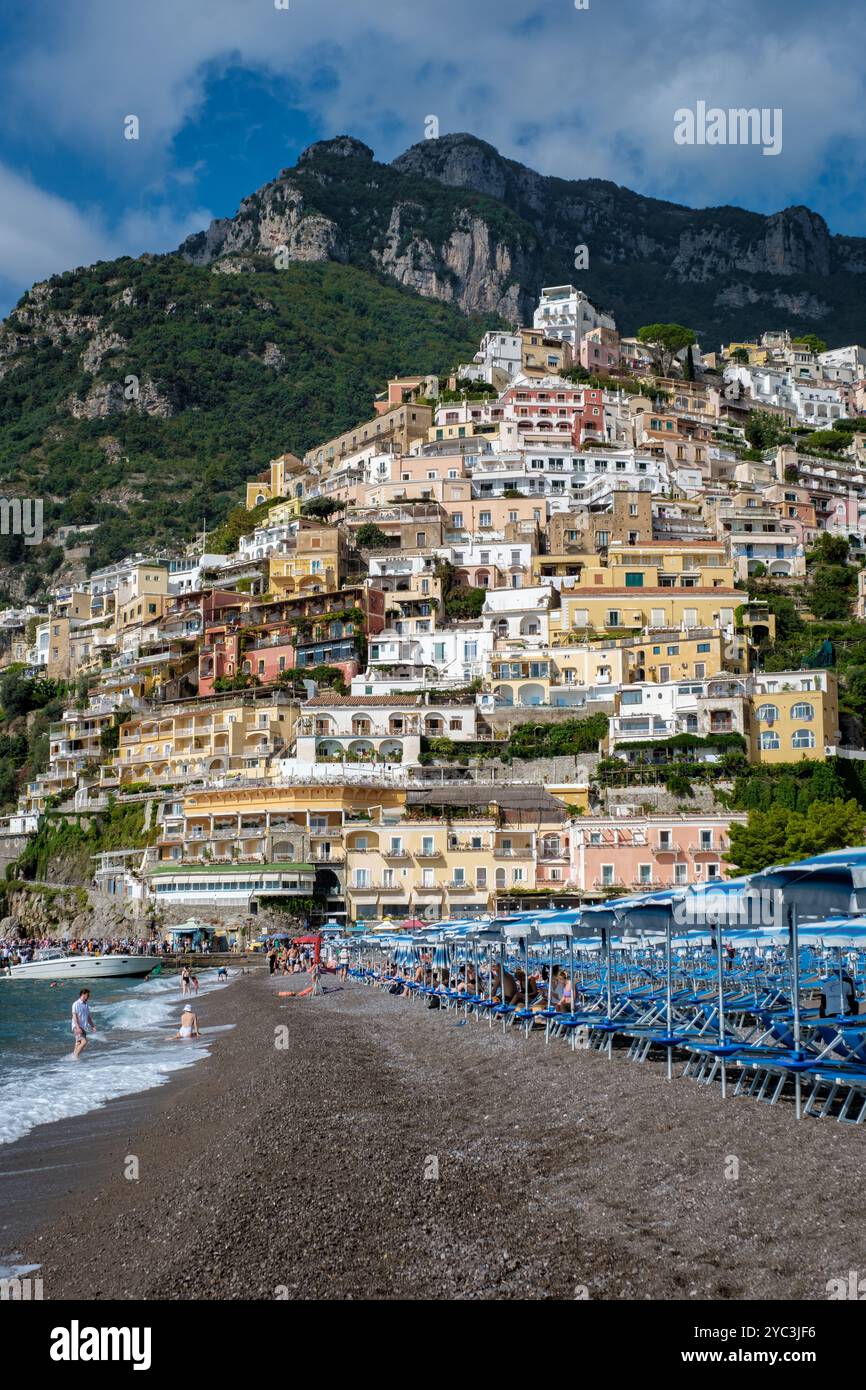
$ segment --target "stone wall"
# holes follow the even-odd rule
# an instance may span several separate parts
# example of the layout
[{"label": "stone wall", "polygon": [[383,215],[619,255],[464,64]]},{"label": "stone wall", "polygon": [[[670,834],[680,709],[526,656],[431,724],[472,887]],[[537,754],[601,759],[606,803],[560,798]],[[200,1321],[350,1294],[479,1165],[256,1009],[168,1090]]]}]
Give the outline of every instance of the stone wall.
[{"label": "stone wall", "polygon": [[16,861],[26,847],[29,837],[24,835],[16,835],[2,834],[0,838],[0,880],[4,877],[7,866]]}]

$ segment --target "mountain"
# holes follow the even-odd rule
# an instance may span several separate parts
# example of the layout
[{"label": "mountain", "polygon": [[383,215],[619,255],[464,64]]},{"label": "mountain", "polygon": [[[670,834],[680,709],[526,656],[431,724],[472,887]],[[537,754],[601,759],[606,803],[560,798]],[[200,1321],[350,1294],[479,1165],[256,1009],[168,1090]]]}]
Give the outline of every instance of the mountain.
[{"label": "mountain", "polygon": [[[0,328],[0,483],[5,493],[44,498],[46,527],[95,525],[91,565],[108,563],[132,549],[172,541],[223,519],[244,480],[280,451],[300,452],[370,415],[372,397],[398,372],[443,372],[472,354],[486,326],[530,320],[541,285],[574,280],[628,332],[655,320],[680,320],[696,330],[704,347],[769,326],[816,331],[834,345],[862,337],[866,289],[866,239],[831,236],[822,218],[802,207],[765,217],[730,207],[697,211],[653,200],[600,180],[567,181],[537,174],[467,134],[417,144],[390,164],[378,163],[367,146],[348,136],[312,145],[290,169],[243,201],[235,217],[218,220],[170,255],[125,258],[57,275],[29,290]],[[31,596],[65,563],[61,549],[0,535],[0,595]],[[574,247],[589,245],[590,271],[574,270]]]},{"label": "mountain", "polygon": [[[181,254],[195,264],[230,263],[245,254],[283,248],[292,261],[333,260],[382,271],[421,295],[450,302],[468,313],[494,313],[507,320],[528,322],[542,285],[574,281],[601,307],[613,311],[622,332],[631,334],[643,323],[676,319],[694,328],[705,348],[773,326],[816,332],[835,345],[861,338],[866,300],[866,239],[831,235],[822,217],[802,206],[766,216],[731,207],[695,210],[643,196],[604,180],[566,180],[542,175],[499,154],[492,146],[468,134],[455,134],[420,142],[389,164],[377,163],[368,146],[348,136],[315,144],[277,178],[243,201],[234,218],[221,220],[183,244]],[[589,271],[574,270],[575,248],[582,243],[589,248]]]},{"label": "mountain", "polygon": [[[110,563],[133,549],[190,538],[205,520],[213,528],[239,500],[239,486],[280,452],[303,454],[308,447],[373,415],[372,398],[400,371],[436,372],[472,355],[488,321],[468,318],[454,307],[427,299],[356,266],[320,262],[277,269],[271,257],[248,255],[243,266],[198,267],[173,255],[113,261],[56,276],[28,292],[0,329],[0,484],[4,493],[45,498],[45,527],[97,525],[90,565]],[[19,537],[0,536],[0,590],[17,598],[39,591],[41,576],[64,562],[60,549],[24,545]]]}]

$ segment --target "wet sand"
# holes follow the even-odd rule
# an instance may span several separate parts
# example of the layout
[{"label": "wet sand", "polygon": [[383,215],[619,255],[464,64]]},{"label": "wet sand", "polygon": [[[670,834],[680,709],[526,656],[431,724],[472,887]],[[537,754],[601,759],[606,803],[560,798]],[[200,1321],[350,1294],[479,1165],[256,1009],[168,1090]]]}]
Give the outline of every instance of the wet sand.
[{"label": "wet sand", "polygon": [[[501,1298],[826,1299],[826,1281],[866,1267],[866,1232],[860,1195],[866,1131],[809,1119],[796,1123],[791,1106],[770,1108],[747,1098],[730,1098],[679,1077],[667,1083],[663,1065],[570,1051],[564,1043],[493,1029],[355,984],[328,980],[324,998],[279,999],[287,984],[258,973],[209,1001],[205,1024],[236,1023],[214,1042],[212,1055],[165,1086],[61,1126],[48,1126],[0,1152],[0,1174],[21,1173],[0,1179],[0,1244],[41,1265],[46,1298],[194,1299],[199,1298]],[[129,1155],[139,1159],[138,1181],[122,1176]]]}]

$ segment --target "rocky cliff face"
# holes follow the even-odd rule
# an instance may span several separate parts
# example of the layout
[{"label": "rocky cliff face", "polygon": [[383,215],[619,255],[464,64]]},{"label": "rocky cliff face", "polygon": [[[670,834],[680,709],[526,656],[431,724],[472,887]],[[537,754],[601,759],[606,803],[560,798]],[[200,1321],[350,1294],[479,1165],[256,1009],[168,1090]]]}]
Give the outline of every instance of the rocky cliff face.
[{"label": "rocky cliff face", "polygon": [[[644,197],[604,180],[567,181],[538,174],[470,135],[458,134],[420,142],[388,165],[376,163],[370,148],[347,136],[313,145],[291,168],[242,203],[235,218],[218,221],[180,248],[188,260],[218,268],[236,254],[281,253],[289,260],[341,260],[375,268],[422,295],[452,303],[467,312],[496,314],[502,319],[527,321],[543,284],[574,280],[605,308],[612,309],[624,332],[654,318],[679,319],[696,328],[705,344],[783,322],[793,329],[817,329],[837,343],[854,337],[866,296],[866,240],[832,236],[822,218],[805,207],[793,207],[767,217],[730,207],[696,210]],[[589,247],[589,271],[574,271],[575,247]]]}]

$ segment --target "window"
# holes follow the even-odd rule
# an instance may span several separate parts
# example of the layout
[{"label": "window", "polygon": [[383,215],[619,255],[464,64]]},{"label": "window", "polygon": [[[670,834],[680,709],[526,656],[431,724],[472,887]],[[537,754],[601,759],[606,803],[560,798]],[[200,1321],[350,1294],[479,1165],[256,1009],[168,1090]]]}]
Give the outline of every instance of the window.
[{"label": "window", "polygon": [[659,830],[659,849],[672,849],[672,830]]},{"label": "window", "polygon": [[639,880],[640,884],[650,884],[652,880],[652,864],[639,864]]},{"label": "window", "polygon": [[770,729],[762,732],[759,736],[758,744],[760,751],[778,751],[780,747],[780,742],[779,735]]},{"label": "window", "polygon": [[429,868],[424,868],[422,871],[422,887],[431,887],[435,885],[434,870]]},{"label": "window", "polygon": [[695,662],[694,672],[696,679],[704,679],[706,675],[706,664],[702,662],[699,663]]},{"label": "window", "polygon": [[488,511],[481,511],[479,515],[479,525],[483,528],[489,528],[492,524],[492,514]]},{"label": "window", "polygon": [[463,528],[463,516],[462,512],[454,512],[452,519],[452,525],[456,528]]},{"label": "window", "polygon": [[487,871],[486,867],[476,867],[476,889],[486,889],[487,885]]},{"label": "window", "polygon": [[796,721],[808,721],[814,719],[814,708],[809,702],[802,702],[793,706],[791,713],[791,718]]},{"label": "window", "polygon": [[520,867],[518,868],[514,868],[512,872],[512,882],[517,883],[524,881],[524,869]]},{"label": "window", "polygon": [[674,865],[675,877],[675,883],[679,884],[683,884],[687,882],[687,874],[688,866],[685,864],[678,864],[680,863]]},{"label": "window", "polygon": [[700,850],[708,850],[713,848],[713,834],[712,830],[702,829],[700,831]]},{"label": "window", "polygon": [[424,836],[422,839],[422,854],[427,855],[432,855],[434,852],[434,838],[431,836]]},{"label": "window", "polygon": [[792,745],[795,749],[814,748],[815,744],[815,738],[814,731],[806,728],[802,728],[795,731],[792,738]]},{"label": "window", "polygon": [[601,867],[601,880],[603,888],[613,886],[614,880],[614,864],[603,864]]},{"label": "window", "polygon": [[758,708],[756,716],[758,722],[771,723],[775,722],[779,716],[778,708],[774,705],[769,703],[764,703]]},{"label": "window", "polygon": [[625,579],[626,587],[643,587],[644,581],[644,576],[642,572],[626,572]]},{"label": "window", "polygon": [[606,618],[606,625],[611,628],[618,628],[621,624],[621,614],[619,610],[608,610]]},{"label": "window", "polygon": [[698,643],[696,649],[698,653],[709,653],[711,650],[711,643]]},{"label": "window", "polygon": [[392,854],[402,854],[403,846],[402,838],[398,836],[392,836],[390,842],[390,850]]}]

